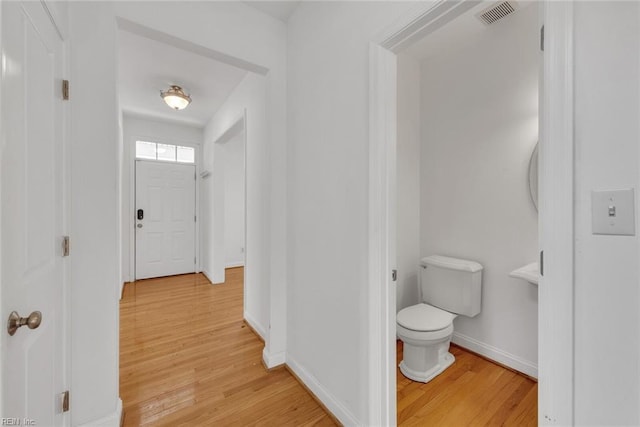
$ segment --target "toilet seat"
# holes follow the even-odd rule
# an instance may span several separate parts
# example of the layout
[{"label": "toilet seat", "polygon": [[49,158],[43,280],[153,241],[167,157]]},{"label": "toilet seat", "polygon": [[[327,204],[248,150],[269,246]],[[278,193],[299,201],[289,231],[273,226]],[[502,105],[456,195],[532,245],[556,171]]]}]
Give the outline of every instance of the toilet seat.
[{"label": "toilet seat", "polygon": [[401,328],[417,332],[437,332],[451,327],[456,315],[428,304],[421,303],[402,309],[397,315],[397,323]]}]

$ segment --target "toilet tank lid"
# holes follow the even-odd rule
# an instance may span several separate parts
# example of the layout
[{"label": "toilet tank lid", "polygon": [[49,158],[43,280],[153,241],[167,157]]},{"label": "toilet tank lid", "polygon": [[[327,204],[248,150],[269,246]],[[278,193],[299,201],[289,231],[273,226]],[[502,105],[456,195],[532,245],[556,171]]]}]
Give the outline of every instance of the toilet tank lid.
[{"label": "toilet tank lid", "polygon": [[460,259],[439,255],[432,255],[421,259],[421,264],[423,267],[434,266],[455,270],[471,272],[477,272],[483,269],[482,265],[474,261]]}]

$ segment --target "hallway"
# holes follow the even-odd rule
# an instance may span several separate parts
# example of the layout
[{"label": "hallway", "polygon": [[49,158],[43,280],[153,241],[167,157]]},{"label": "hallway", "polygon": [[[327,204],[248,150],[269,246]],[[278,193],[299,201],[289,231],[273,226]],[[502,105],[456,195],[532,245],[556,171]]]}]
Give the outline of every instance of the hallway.
[{"label": "hallway", "polygon": [[120,305],[120,393],[125,413],[124,426],[155,425],[219,425],[268,425],[323,426],[334,425],[333,421],[288,371],[281,368],[268,373],[261,362],[261,353],[264,345],[242,320],[243,293],[243,268],[227,269],[225,284],[212,286],[203,274],[193,274],[145,280],[127,284]]}]

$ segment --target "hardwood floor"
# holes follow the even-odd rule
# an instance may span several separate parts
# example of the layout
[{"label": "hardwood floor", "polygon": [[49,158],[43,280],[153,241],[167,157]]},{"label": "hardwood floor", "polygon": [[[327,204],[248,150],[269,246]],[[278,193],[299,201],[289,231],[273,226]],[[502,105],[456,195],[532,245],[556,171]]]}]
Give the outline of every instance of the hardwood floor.
[{"label": "hardwood floor", "polygon": [[[398,424],[404,426],[527,426],[537,426],[537,382],[504,368],[456,346],[451,345],[451,353],[457,358],[453,365],[427,384],[409,381],[397,369],[398,417]],[[397,343],[397,361],[402,360],[402,342]]]},{"label": "hardwood floor", "polygon": [[282,426],[334,426],[334,422],[289,372],[282,368],[268,372],[261,363],[262,342],[244,323],[242,317],[243,296],[242,292],[243,268],[227,270],[227,282],[223,285],[211,285],[203,275],[197,274],[139,281],[127,285],[120,306],[120,392],[125,412],[124,426],[154,425],[163,426],[251,425]]},{"label": "hardwood floor", "polygon": [[[276,426],[331,426],[336,425],[329,416],[287,370],[279,369],[268,372],[261,363],[263,343],[242,321],[242,293],[243,269],[227,269],[227,284],[212,286],[203,275],[195,274],[140,281],[126,285],[120,308],[120,392],[125,412],[124,426],[156,425],[161,426],[253,425]],[[455,364],[427,385],[409,381],[398,370],[398,424],[409,426],[517,425],[537,425],[537,383],[456,347],[451,347],[456,359]],[[397,349],[398,361],[402,359],[402,345],[399,341]]]}]

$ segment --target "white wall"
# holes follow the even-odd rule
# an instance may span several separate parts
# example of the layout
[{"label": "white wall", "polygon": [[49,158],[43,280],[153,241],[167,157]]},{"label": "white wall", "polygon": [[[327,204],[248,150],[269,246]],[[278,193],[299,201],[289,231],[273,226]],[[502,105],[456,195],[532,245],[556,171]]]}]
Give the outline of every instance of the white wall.
[{"label": "white wall", "polygon": [[[285,151],[285,113],[284,26],[238,3],[118,3],[119,15],[194,42],[269,67],[267,95],[269,104],[270,216],[274,238],[270,240],[269,299],[272,313],[283,309],[278,297],[285,279],[284,240],[290,244],[286,254],[296,254],[295,264],[286,269],[288,285],[290,356],[310,386],[327,391],[322,398],[344,420],[366,421],[366,368],[361,366],[366,357],[366,300],[366,222],[368,98],[367,42],[379,26],[391,21],[404,4],[321,3],[303,2],[290,22],[289,35],[289,148]],[[639,424],[638,408],[638,245],[637,238],[591,236],[588,191],[594,187],[638,187],[637,119],[638,111],[638,6],[634,3],[576,3],[576,238],[576,424]],[[72,237],[76,255],[71,261],[73,319],[92,318],[92,324],[72,323],[72,425],[110,414],[117,406],[118,351],[117,334],[118,245],[117,238],[117,200],[115,38],[112,3],[70,3],[72,101]],[[268,351],[276,354],[285,347],[283,337],[274,337]],[[286,315],[271,319],[271,328],[282,330]],[[297,165],[287,184],[285,166]],[[284,187],[292,198],[286,213]]]},{"label": "white wall", "polygon": [[225,268],[244,266],[245,210],[245,155],[244,144],[245,134],[242,132],[224,145],[224,217],[224,236]]},{"label": "white wall", "polygon": [[119,238],[119,206],[118,145],[119,141],[116,81],[116,27],[112,3],[96,3],[71,2],[69,6],[70,35],[71,127],[70,143],[71,159],[71,204],[70,221],[71,253],[70,261],[71,303],[71,424],[75,426],[109,416],[118,416],[118,334],[119,322],[118,303],[120,251]]},{"label": "white wall", "polygon": [[638,118],[639,114],[640,76],[640,8],[637,2],[603,2],[575,2],[575,5],[575,245],[575,425],[640,425],[640,367],[640,335],[639,252],[637,236],[597,236],[591,234],[591,190],[635,188],[637,205],[639,173]]},{"label": "white wall", "polygon": [[[333,213],[345,205],[339,195],[366,191],[363,163],[365,139],[353,129],[367,129],[365,90],[359,86],[367,80],[365,47],[361,43],[382,5],[328,4],[303,4],[291,20],[289,34],[289,94],[290,163],[292,170],[289,189],[291,211],[289,281],[290,327],[288,336],[290,357],[299,361],[315,389],[326,390],[325,402],[342,414],[353,414],[364,423],[362,373],[358,374],[354,356],[365,349],[361,338],[365,330],[358,327],[356,318],[365,318],[357,284],[365,282],[362,234],[352,216]],[[639,348],[638,237],[593,236],[590,232],[590,189],[638,187],[638,28],[638,7],[636,3],[576,2],[575,22],[576,188],[575,413],[575,425],[636,425],[640,423],[638,405],[640,390],[638,375]],[[343,210],[360,209],[355,216],[365,218],[365,208],[353,199]],[[325,349],[341,347],[340,360],[333,360]],[[521,180],[514,197],[526,197],[526,187]],[[523,158],[521,163],[504,167],[526,171],[526,162]],[[512,282],[511,293],[519,286],[533,292],[526,283]],[[344,21],[358,22],[357,28],[350,28]],[[340,63],[335,73],[327,64]],[[355,16],[351,12],[358,7],[365,9]]]},{"label": "white wall", "polygon": [[537,213],[530,199],[528,187],[528,164],[538,137],[538,78],[539,66],[538,11],[535,4],[485,29],[465,45],[455,50],[443,50],[422,62],[421,252],[424,256],[439,254],[477,261],[484,266],[482,288],[482,312],[474,318],[458,317],[454,322],[454,342],[537,377],[537,287],[507,275],[513,270],[537,260]]},{"label": "white wall", "polygon": [[245,276],[245,318],[263,337],[268,333],[270,321],[270,298],[268,282],[264,279],[270,275],[270,259],[264,255],[269,252],[269,224],[264,221],[269,215],[268,164],[264,161],[269,157],[268,135],[266,78],[249,72],[204,129],[203,168],[213,174],[204,180],[202,198],[203,214],[208,220],[207,229],[203,236],[202,248],[203,270],[214,283],[224,283],[225,250],[225,146],[233,141],[216,143],[234,124],[246,117],[246,189],[247,193],[246,218],[246,226],[247,238],[245,256],[246,265]]},{"label": "white wall", "polygon": [[123,268],[122,283],[135,280],[135,233],[134,229],[135,201],[135,144],[137,140],[142,140],[177,145],[193,146],[196,150],[196,162],[199,162],[199,153],[203,139],[203,129],[199,127],[158,119],[129,114],[125,112],[123,120],[123,131],[124,151],[122,178],[122,216],[123,220],[122,235],[122,262]]},{"label": "white wall", "polygon": [[288,220],[288,314],[287,363],[345,425],[368,424],[368,303],[368,218],[369,40],[414,4],[391,2],[301,2],[288,23],[288,168],[290,172],[288,182],[289,215]]},{"label": "white wall", "polygon": [[260,230],[264,230],[264,246],[256,254],[268,268],[260,269],[257,276],[266,291],[265,304],[268,309],[269,327],[266,332],[266,346],[262,356],[269,367],[284,362],[287,317],[286,296],[286,264],[287,202],[286,197],[287,167],[286,100],[287,87],[286,68],[286,27],[284,23],[240,2],[182,2],[178,1],[154,2],[123,2],[115,3],[117,15],[146,27],[192,43],[194,48],[204,48],[216,52],[221,60],[232,60],[236,64],[249,64],[265,71],[266,111],[268,122],[265,132],[264,157],[256,158],[263,181],[263,196],[260,200],[265,202]]},{"label": "white wall", "polygon": [[396,300],[397,310],[416,304],[418,300],[419,261],[422,257],[420,250],[420,169],[421,119],[420,62],[409,55],[399,54],[397,65],[397,181],[397,267],[398,273],[396,285]]}]

